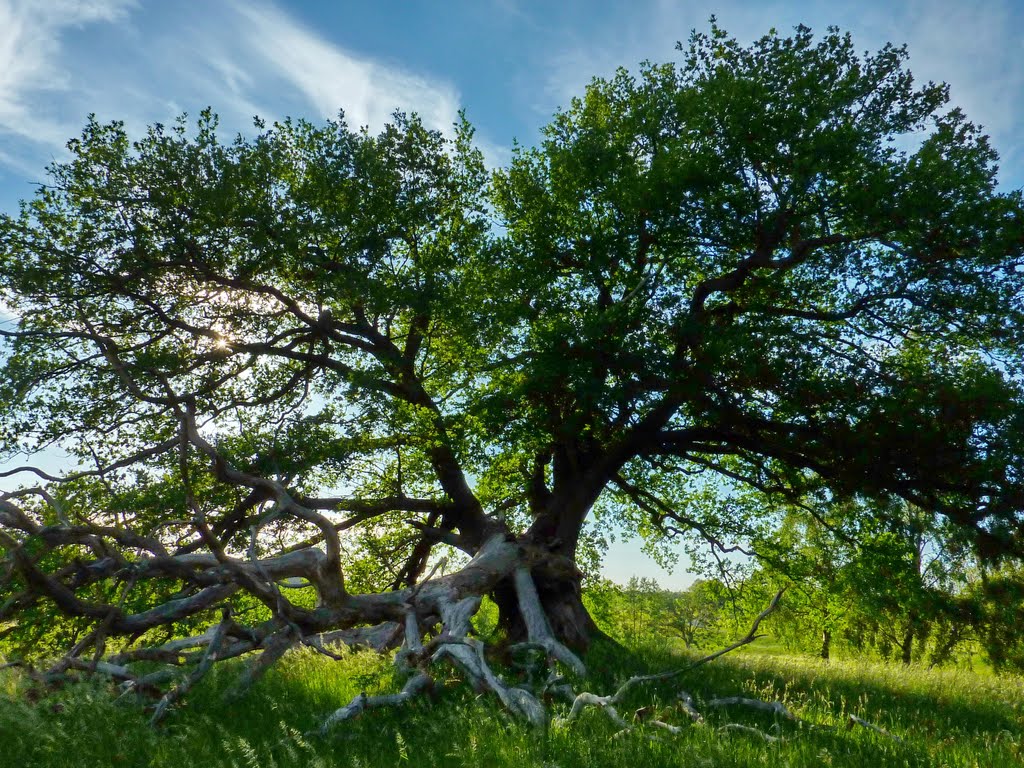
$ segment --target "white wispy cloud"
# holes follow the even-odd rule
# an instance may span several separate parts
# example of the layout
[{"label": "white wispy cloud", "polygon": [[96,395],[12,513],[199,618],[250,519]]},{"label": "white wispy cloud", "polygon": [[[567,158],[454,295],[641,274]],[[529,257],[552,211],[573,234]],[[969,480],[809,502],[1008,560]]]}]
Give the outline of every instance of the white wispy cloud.
[{"label": "white wispy cloud", "polygon": [[[88,113],[95,112],[101,120],[121,119],[134,134],[153,122],[166,122],[185,110],[193,114],[209,105],[220,114],[225,131],[250,131],[254,114],[273,121],[287,116],[321,118],[334,117],[343,109],[350,126],[380,130],[395,110],[418,113],[428,126],[450,134],[460,106],[458,90],[450,81],[344,48],[269,0],[211,0],[201,6],[182,3],[145,6],[133,0],[0,0],[0,138],[4,138],[0,166],[18,178],[39,178],[44,163],[61,154],[65,140],[78,132]],[[508,150],[482,142],[492,162]],[[76,34],[89,24],[88,35]]]},{"label": "white wispy cloud", "polygon": [[61,40],[68,30],[99,22],[113,22],[121,20],[134,5],[134,0],[48,0],[42,3],[35,0],[0,0],[0,132],[37,142],[60,142],[67,136],[67,127],[60,119],[39,104],[39,93],[67,91],[72,88],[72,74],[64,65],[61,55]]},{"label": "white wispy cloud", "polygon": [[262,61],[274,73],[300,92],[321,117],[332,117],[343,107],[350,124],[378,129],[385,124],[396,109],[418,112],[428,126],[447,131],[457,118],[459,99],[457,91],[450,84],[406,71],[366,57],[361,57],[332,44],[270,4],[239,3],[234,6],[242,20],[241,39],[246,57]]}]

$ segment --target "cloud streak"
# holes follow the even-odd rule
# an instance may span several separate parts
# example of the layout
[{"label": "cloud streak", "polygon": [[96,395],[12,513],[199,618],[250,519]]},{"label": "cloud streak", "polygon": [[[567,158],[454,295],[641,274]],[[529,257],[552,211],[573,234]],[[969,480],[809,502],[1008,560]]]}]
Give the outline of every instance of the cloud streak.
[{"label": "cloud streak", "polygon": [[69,31],[91,24],[119,22],[134,5],[134,0],[51,0],[47,3],[30,0],[0,0],[0,132],[35,142],[53,143],[66,139],[66,125],[40,102],[39,94],[69,91],[73,84],[73,75],[61,62],[62,37]]},{"label": "cloud streak", "polygon": [[[184,4],[142,8],[133,0],[0,0],[0,136],[7,137],[0,163],[20,175],[59,148],[79,128],[88,112],[96,112],[101,119],[123,119],[133,132],[184,111],[195,112],[208,105],[221,114],[226,129],[249,131],[253,114],[276,120],[286,115],[334,117],[343,109],[350,125],[380,130],[397,108],[418,113],[429,127],[449,132],[458,115],[459,94],[450,82],[411,72],[339,47],[270,2],[214,1],[200,8]],[[113,44],[83,47],[77,33],[87,25],[91,36],[100,30]]]},{"label": "cloud streak", "polygon": [[458,94],[453,86],[399,69],[365,57],[359,57],[332,44],[289,17],[274,6],[248,3],[233,6],[242,20],[243,58],[259,62],[303,96],[321,117],[333,117],[343,108],[351,125],[380,129],[397,109],[417,111],[429,127],[449,131],[457,116],[459,105]]}]

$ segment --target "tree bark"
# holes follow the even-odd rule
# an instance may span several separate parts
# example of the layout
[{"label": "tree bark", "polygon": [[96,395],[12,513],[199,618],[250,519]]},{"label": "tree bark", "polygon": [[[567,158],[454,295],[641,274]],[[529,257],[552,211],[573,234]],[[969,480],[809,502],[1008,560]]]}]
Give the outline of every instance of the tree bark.
[{"label": "tree bark", "polygon": [[[581,585],[582,575],[553,574],[542,566],[533,569],[533,575],[538,594],[554,637],[559,641],[575,651],[585,651],[595,638],[608,638],[596,625],[583,603]],[[512,580],[506,579],[498,585],[492,596],[499,608],[499,624],[511,644],[526,640],[527,630],[520,612]]]},{"label": "tree bark", "polygon": [[908,625],[905,631],[903,641],[901,645],[902,653],[901,660],[904,665],[908,665],[912,662],[913,645],[915,630],[912,620]]},{"label": "tree bark", "polygon": [[830,656],[830,649],[832,637],[832,632],[828,629],[822,629],[822,642],[820,652],[820,657],[824,660],[829,660]]}]

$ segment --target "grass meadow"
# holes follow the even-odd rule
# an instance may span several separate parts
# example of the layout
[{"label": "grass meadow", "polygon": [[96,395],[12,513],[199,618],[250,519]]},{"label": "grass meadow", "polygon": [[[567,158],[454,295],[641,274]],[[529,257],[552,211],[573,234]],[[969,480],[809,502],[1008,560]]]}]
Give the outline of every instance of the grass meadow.
[{"label": "grass meadow", "polygon": [[[730,655],[670,683],[637,692],[624,714],[653,703],[659,718],[685,727],[679,736],[642,726],[623,735],[599,712],[590,708],[580,720],[536,730],[507,716],[490,696],[479,696],[458,684],[403,708],[368,712],[322,737],[305,736],[330,712],[361,691],[376,692],[394,688],[389,660],[366,653],[352,653],[339,663],[309,651],[290,654],[242,699],[228,702],[223,695],[238,669],[216,669],[158,729],[150,728],[142,702],[128,697],[117,700],[108,686],[88,682],[45,693],[32,689],[16,670],[0,671],[0,767],[5,768],[102,768],[121,766],[277,768],[332,766],[515,766],[640,768],[650,766],[1001,766],[1024,765],[1024,679],[963,670],[931,670],[858,660],[829,662],[754,651]],[[625,654],[620,648],[598,645],[589,653],[590,690],[606,694],[632,673],[682,665],[683,654],[664,650]],[[796,715],[816,723],[838,726],[833,730],[811,729],[742,707],[708,711],[706,724],[693,724],[673,705],[680,687],[691,693],[698,704],[716,697],[740,695],[784,702]],[[898,741],[861,727],[845,728],[848,712],[887,729]],[[752,733],[719,729],[726,722],[741,722],[781,738],[771,743]]]}]

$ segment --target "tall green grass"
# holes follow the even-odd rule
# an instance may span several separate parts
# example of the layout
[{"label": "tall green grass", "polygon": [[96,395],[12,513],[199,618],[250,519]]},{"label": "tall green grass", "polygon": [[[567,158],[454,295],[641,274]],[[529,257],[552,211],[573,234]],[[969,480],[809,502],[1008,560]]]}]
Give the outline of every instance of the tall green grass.
[{"label": "tall green grass", "polygon": [[[654,702],[660,718],[686,726],[680,737],[643,729],[618,737],[609,720],[593,709],[575,722],[538,731],[508,717],[492,700],[458,685],[401,709],[373,711],[319,739],[301,735],[317,727],[325,715],[359,693],[393,688],[390,661],[368,654],[351,654],[341,663],[304,651],[290,655],[242,699],[228,703],[222,695],[238,669],[217,669],[159,729],[152,729],[139,702],[126,698],[116,701],[107,685],[84,683],[40,695],[15,671],[0,672],[0,764],[3,768],[133,766],[283,768],[293,766],[545,766],[565,768],[591,766],[945,766],[1024,766],[1024,680],[963,671],[900,667],[862,661],[824,663],[803,658],[747,653],[725,657],[670,684],[637,692],[624,712]],[[718,696],[743,695],[782,701],[797,714],[815,722],[840,726],[834,731],[810,730],[743,709],[709,711],[706,725],[690,725],[673,703],[680,687],[702,701]],[[597,646],[587,660],[596,678],[587,687],[604,693],[634,672],[678,666],[684,659],[667,651],[626,654],[612,646]],[[900,736],[900,743],[862,728],[844,729],[845,713],[855,713]],[[755,736],[716,730],[727,721],[743,722],[784,738],[770,744]]]}]

